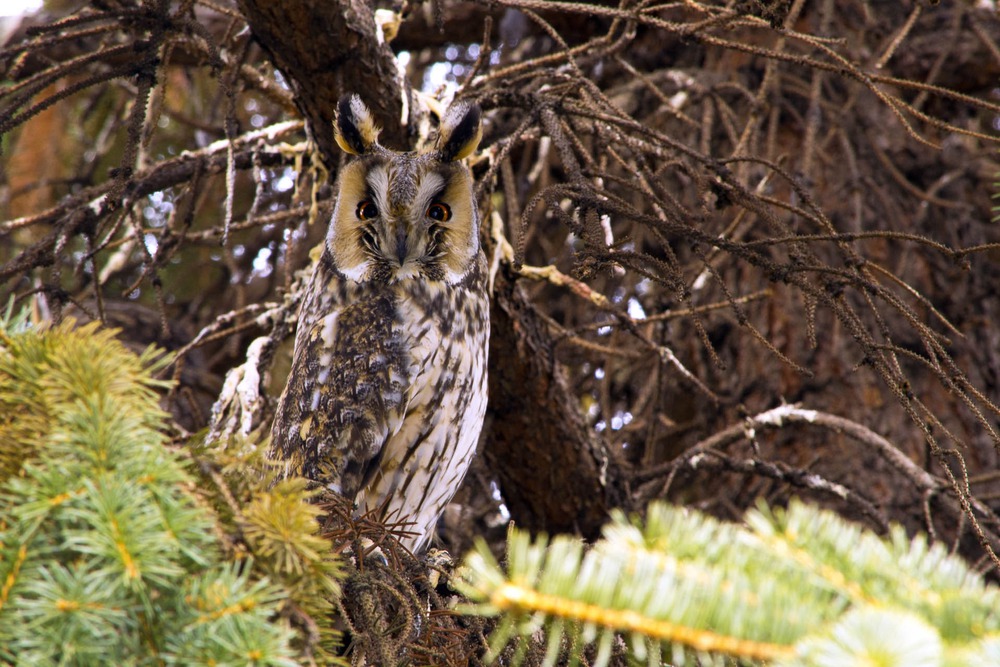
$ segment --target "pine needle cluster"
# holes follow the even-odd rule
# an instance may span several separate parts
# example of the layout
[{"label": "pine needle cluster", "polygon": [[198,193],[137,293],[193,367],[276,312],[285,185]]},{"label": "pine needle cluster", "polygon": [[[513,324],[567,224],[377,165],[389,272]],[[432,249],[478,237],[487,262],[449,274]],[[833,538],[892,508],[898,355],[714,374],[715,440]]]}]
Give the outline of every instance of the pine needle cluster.
[{"label": "pine needle cluster", "polygon": [[245,542],[253,555],[256,569],[281,587],[284,598],[281,607],[282,615],[290,619],[300,630],[301,640],[295,643],[310,663],[324,665],[345,664],[336,657],[341,648],[341,633],[334,628],[335,601],[341,594],[340,580],[344,575],[340,561],[334,557],[330,540],[320,536],[319,518],[324,511],[311,501],[316,494],[303,478],[290,478],[277,483],[273,488],[257,492],[244,509],[240,521]]},{"label": "pine needle cluster", "polygon": [[287,623],[275,620],[284,597],[281,587],[254,575],[251,564],[226,561],[220,553],[213,514],[196,500],[192,478],[179,455],[168,448],[152,372],[162,363],[153,349],[136,356],[115,339],[113,333],[92,325],[76,328],[70,323],[39,331],[7,321],[0,326],[0,569],[0,662],[21,665],[73,664],[180,665],[294,665],[293,633]]},{"label": "pine needle cluster", "polygon": [[475,603],[467,611],[501,618],[490,642],[493,658],[514,643],[512,663],[521,663],[531,643],[544,636],[546,666],[563,659],[577,665],[585,649],[594,652],[593,665],[608,665],[615,646],[625,638],[632,659],[652,665],[766,664],[787,667],[839,667],[864,664],[885,667],[968,667],[1000,664],[1000,591],[939,545],[930,545],[923,535],[911,540],[898,526],[884,539],[831,513],[793,501],[787,510],[760,508],[748,512],[742,525],[721,522],[696,512],[658,503],[650,505],[645,522],[617,514],[592,549],[573,537],[535,538],[513,528],[510,534],[506,567],[502,569],[482,543],[467,557],[456,586]]},{"label": "pine needle cluster", "polygon": [[296,633],[293,644],[303,665],[342,665],[342,634],[336,627],[335,618],[342,580],[346,575],[332,542],[324,533],[320,523],[326,512],[316,495],[321,492],[302,478],[276,479],[276,465],[266,458],[262,433],[255,431],[248,434],[209,435],[189,442],[185,450],[199,473],[196,491],[202,503],[211,507],[217,519],[225,556],[231,559],[249,558],[255,577],[265,577],[280,588],[282,596],[278,615],[289,622]]}]

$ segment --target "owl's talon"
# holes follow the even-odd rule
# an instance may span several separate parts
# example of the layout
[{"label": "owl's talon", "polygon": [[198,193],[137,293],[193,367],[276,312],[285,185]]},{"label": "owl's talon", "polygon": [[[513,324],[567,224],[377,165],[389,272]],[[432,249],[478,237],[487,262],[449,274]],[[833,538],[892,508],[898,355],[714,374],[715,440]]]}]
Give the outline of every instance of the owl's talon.
[{"label": "owl's talon", "polygon": [[454,561],[447,551],[434,548],[428,550],[423,559],[425,565],[428,569],[428,578],[431,588],[437,588],[442,574],[449,578],[454,568]]},{"label": "owl's talon", "polygon": [[374,561],[378,566],[386,568],[390,565],[385,554],[379,546],[374,546],[374,544],[369,541],[372,545],[370,549],[366,547],[364,553],[365,553],[364,560],[367,563]]},{"label": "owl's talon", "polygon": [[[366,564],[373,563],[380,567],[388,567],[389,563],[387,557],[380,547],[375,544],[372,540],[366,537],[360,537],[359,543],[361,556],[360,561]],[[345,554],[356,568],[359,564],[359,559],[352,546],[347,549]]]}]

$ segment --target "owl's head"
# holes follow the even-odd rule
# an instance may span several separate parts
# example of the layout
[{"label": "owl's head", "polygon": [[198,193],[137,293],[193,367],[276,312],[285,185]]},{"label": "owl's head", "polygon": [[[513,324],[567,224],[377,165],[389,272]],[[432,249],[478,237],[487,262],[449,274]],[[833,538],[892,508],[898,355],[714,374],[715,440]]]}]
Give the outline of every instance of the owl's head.
[{"label": "owl's head", "polygon": [[371,113],[357,95],[348,95],[339,100],[334,135],[341,148],[355,157],[342,169],[338,183],[338,197],[326,243],[337,270],[355,282],[377,281],[389,283],[410,278],[460,283],[475,263],[479,252],[479,212],[474,200],[472,175],[461,160],[476,150],[482,134],[480,107],[466,103],[453,103],[441,119],[438,139],[430,151],[401,153],[383,147],[377,142],[379,130]]}]

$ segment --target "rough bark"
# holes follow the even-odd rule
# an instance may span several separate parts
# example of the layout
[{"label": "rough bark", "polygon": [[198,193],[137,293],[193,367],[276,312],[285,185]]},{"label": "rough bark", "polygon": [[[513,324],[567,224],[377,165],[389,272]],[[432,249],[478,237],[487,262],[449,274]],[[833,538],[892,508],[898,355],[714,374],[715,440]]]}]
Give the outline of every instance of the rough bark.
[{"label": "rough bark", "polygon": [[504,499],[515,523],[523,528],[551,533],[576,532],[590,538],[595,537],[607,517],[607,511],[618,503],[614,476],[617,470],[604,445],[584,421],[578,405],[568,387],[564,371],[555,358],[551,340],[533,306],[510,276],[502,270],[497,277],[492,303],[489,378],[490,400],[483,437],[483,450],[490,468],[496,473]]},{"label": "rough bark", "polygon": [[399,149],[404,148],[404,133],[400,125],[401,94],[391,49],[377,40],[371,5],[363,0],[289,0],[281,2],[269,2],[265,0],[240,0],[239,4],[257,41],[269,55],[272,62],[282,73],[295,94],[296,103],[307,121],[313,137],[326,163],[335,164],[338,154],[334,141],[332,124],[337,100],[345,93],[357,91],[380,120],[383,128],[381,140],[384,145]]}]

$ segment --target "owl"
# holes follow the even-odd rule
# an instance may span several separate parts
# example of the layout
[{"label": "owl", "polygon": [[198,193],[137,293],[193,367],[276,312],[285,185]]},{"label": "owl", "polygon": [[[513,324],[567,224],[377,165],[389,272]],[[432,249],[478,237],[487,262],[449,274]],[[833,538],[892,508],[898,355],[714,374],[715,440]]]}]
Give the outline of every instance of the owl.
[{"label": "owl", "polygon": [[376,510],[385,522],[407,522],[401,543],[415,553],[425,548],[440,513],[459,487],[475,452],[487,404],[487,361],[489,325],[486,260],[479,243],[479,218],[470,170],[460,161],[476,149],[482,134],[480,107],[465,103],[453,103],[441,119],[438,139],[429,151],[400,153],[380,146],[373,115],[356,94],[339,100],[335,125],[336,143],[353,158],[341,170],[335,207],[323,248],[300,305],[291,372],[278,404],[272,430],[272,457],[284,461],[284,473],[308,478],[352,500],[359,514]]}]

